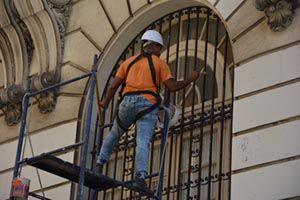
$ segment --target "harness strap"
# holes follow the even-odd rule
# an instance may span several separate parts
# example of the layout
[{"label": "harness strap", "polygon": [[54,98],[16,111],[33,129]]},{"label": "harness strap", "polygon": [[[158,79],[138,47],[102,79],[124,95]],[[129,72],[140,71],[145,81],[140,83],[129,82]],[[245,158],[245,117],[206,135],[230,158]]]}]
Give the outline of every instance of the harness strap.
[{"label": "harness strap", "polygon": [[[137,61],[143,57],[147,57],[150,69],[153,82],[157,89],[157,93],[154,92],[149,90],[138,91],[132,92],[128,92],[123,95],[123,96],[121,95],[121,101],[120,99],[121,102],[124,96],[128,95],[145,94],[149,94],[154,96],[156,99],[156,103],[149,107],[144,110],[143,110],[138,113],[137,114],[135,118],[135,122],[143,116],[148,113],[152,111],[160,105],[161,101],[160,95],[158,93],[159,90],[156,84],[156,77],[155,70],[152,58],[150,53],[144,52],[143,52],[133,60],[129,65],[126,71],[125,79],[123,87],[119,93],[122,94],[123,89],[124,89],[126,84],[126,80],[128,73],[131,68]],[[128,127],[127,127],[122,123],[118,114],[117,115],[117,121],[121,129],[125,130],[123,131],[128,131]]]},{"label": "harness strap", "polygon": [[129,92],[124,95],[125,96],[129,95],[144,94],[150,94],[156,97],[156,103],[149,107],[144,110],[140,111],[136,116],[135,121],[136,121],[142,117],[144,115],[152,111],[157,107],[160,105],[161,101],[161,99],[159,95],[158,94],[151,91],[146,90],[146,91]]},{"label": "harness strap", "polygon": [[125,93],[124,96],[127,96],[141,94],[148,94],[152,95],[156,97],[156,96],[160,96],[158,94],[152,91],[148,90],[143,90],[139,91],[133,91]]},{"label": "harness strap", "polygon": [[156,86],[157,90],[157,94],[158,92],[159,91],[157,86],[156,83],[156,75],[154,66],[152,58],[150,53],[142,52],[142,54],[143,54],[147,57],[150,68],[152,78],[153,82],[153,84]]},{"label": "harness strap", "polygon": [[123,80],[126,80],[128,73],[132,66],[139,60],[143,57],[146,56],[144,52],[143,52],[135,58],[128,66],[127,70],[126,71],[125,79]]}]

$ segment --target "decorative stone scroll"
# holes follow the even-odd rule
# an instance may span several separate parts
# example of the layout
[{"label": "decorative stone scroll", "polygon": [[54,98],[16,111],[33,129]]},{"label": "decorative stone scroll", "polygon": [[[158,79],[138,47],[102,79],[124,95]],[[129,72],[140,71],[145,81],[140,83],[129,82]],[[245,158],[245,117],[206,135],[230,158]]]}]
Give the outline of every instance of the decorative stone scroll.
[{"label": "decorative stone scroll", "polygon": [[[45,113],[52,112],[55,108],[57,101],[57,94],[56,90],[52,90],[41,94],[36,97],[38,105],[39,110],[41,113]],[[54,73],[46,72],[45,72],[41,74],[41,75],[33,77],[31,82],[30,89],[31,91],[35,91],[40,90],[47,87],[52,85],[55,84],[55,78],[53,74]]]},{"label": "decorative stone scroll", "polygon": [[16,124],[20,121],[22,112],[21,111],[21,103],[23,99],[25,92],[22,86],[16,85],[12,85],[7,88],[4,88],[0,90],[0,108],[3,112],[5,115],[5,120],[7,124],[7,125],[11,126]]},{"label": "decorative stone scroll", "polygon": [[264,11],[265,14],[267,18],[267,23],[271,30],[275,31],[279,31],[284,29],[288,27],[292,22],[293,21],[296,4],[296,0],[254,0],[255,5],[258,10],[260,11]]},{"label": "decorative stone scroll", "polygon": [[[3,74],[5,82],[4,87],[0,85],[0,110],[4,113],[6,124],[10,126],[18,124],[20,121],[22,113],[22,103],[29,78],[31,82],[30,87],[30,93],[50,86],[60,81],[60,74],[64,45],[64,39],[69,16],[69,9],[71,0],[49,0],[29,1],[9,0],[0,2],[0,7],[3,7],[5,12],[0,14],[1,17],[6,16],[7,21],[6,26],[0,27],[0,40],[5,46],[0,46],[0,52],[5,56],[5,60],[0,58],[1,65],[5,68],[7,73]],[[36,96],[35,100],[41,113],[47,113],[54,110],[57,102],[57,90],[52,90]],[[29,69],[32,64],[33,60],[34,51],[44,53],[36,54],[41,64],[38,74],[30,74],[31,70]],[[44,47],[50,44],[55,47],[50,50],[46,51]],[[45,15],[36,15],[34,8]],[[47,38],[45,32],[52,36]],[[51,19],[44,21],[48,23],[41,22],[45,19]],[[44,41],[39,43],[41,37]],[[51,37],[56,39],[50,41]],[[15,61],[16,57],[20,60]],[[22,55],[14,55],[18,53]],[[51,66],[47,66],[51,62]]]},{"label": "decorative stone scroll", "polygon": [[68,0],[47,0],[48,5],[53,15],[58,26],[60,37],[60,44],[63,51],[64,48],[64,38],[66,31],[69,15],[69,3],[72,1]]}]

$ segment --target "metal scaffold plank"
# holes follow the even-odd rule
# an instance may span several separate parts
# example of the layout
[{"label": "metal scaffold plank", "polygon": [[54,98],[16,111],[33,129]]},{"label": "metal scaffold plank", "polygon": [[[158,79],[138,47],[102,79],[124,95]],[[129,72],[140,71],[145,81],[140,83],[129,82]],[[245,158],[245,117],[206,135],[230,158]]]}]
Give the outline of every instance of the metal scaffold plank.
[{"label": "metal scaffold plank", "polygon": [[[27,164],[43,170],[48,172],[78,183],[79,179],[80,171],[80,167],[78,166],[58,158],[50,155],[43,155],[42,153],[42,155],[26,159],[25,162]],[[84,185],[95,190],[99,191],[115,187],[122,185],[122,183],[116,180],[110,178],[106,176],[99,174],[97,174],[91,170],[87,169],[85,171]]]}]

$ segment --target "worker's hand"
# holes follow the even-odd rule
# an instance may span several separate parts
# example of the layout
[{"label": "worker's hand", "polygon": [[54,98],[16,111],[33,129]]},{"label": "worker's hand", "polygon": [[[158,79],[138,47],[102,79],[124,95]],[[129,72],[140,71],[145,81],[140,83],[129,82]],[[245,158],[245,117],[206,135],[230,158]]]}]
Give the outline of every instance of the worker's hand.
[{"label": "worker's hand", "polygon": [[195,70],[191,72],[190,78],[193,82],[194,81],[198,79],[200,75],[200,71],[199,70]]},{"label": "worker's hand", "polygon": [[106,104],[103,100],[101,103],[100,101],[100,106],[104,109],[106,109],[108,107],[107,102]]}]

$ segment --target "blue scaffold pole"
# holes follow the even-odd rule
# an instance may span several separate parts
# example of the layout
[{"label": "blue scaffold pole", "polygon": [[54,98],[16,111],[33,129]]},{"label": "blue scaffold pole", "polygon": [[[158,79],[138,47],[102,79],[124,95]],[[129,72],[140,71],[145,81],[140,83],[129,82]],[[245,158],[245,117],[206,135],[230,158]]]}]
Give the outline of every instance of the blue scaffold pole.
[{"label": "blue scaffold pole", "polygon": [[88,103],[87,113],[87,117],[86,124],[84,132],[84,141],[82,153],[81,158],[80,170],[80,174],[79,178],[77,196],[77,200],[82,200],[83,193],[83,189],[84,179],[86,167],[86,160],[88,149],[89,137],[90,133],[91,121],[92,111],[94,95],[96,78],[97,67],[98,57],[96,54],[94,57],[94,62],[93,64],[92,71],[90,79],[90,93]]},{"label": "blue scaffold pole", "polygon": [[165,105],[166,108],[164,116],[164,124],[162,132],[161,151],[160,158],[161,162],[160,164],[159,179],[156,198],[157,200],[161,200],[162,198],[163,183],[164,177],[164,176],[165,156],[167,140],[169,128],[169,113],[167,110],[169,109],[170,105],[170,100],[169,96],[170,96],[169,90],[166,94],[166,98]]},{"label": "blue scaffold pole", "polygon": [[27,83],[26,93],[25,93],[23,101],[23,106],[21,124],[19,136],[18,140],[18,144],[17,149],[15,163],[13,177],[13,179],[17,177],[19,175],[20,161],[22,151],[24,135],[26,124],[27,115],[28,109],[29,96],[30,88],[30,80],[28,80]]}]

